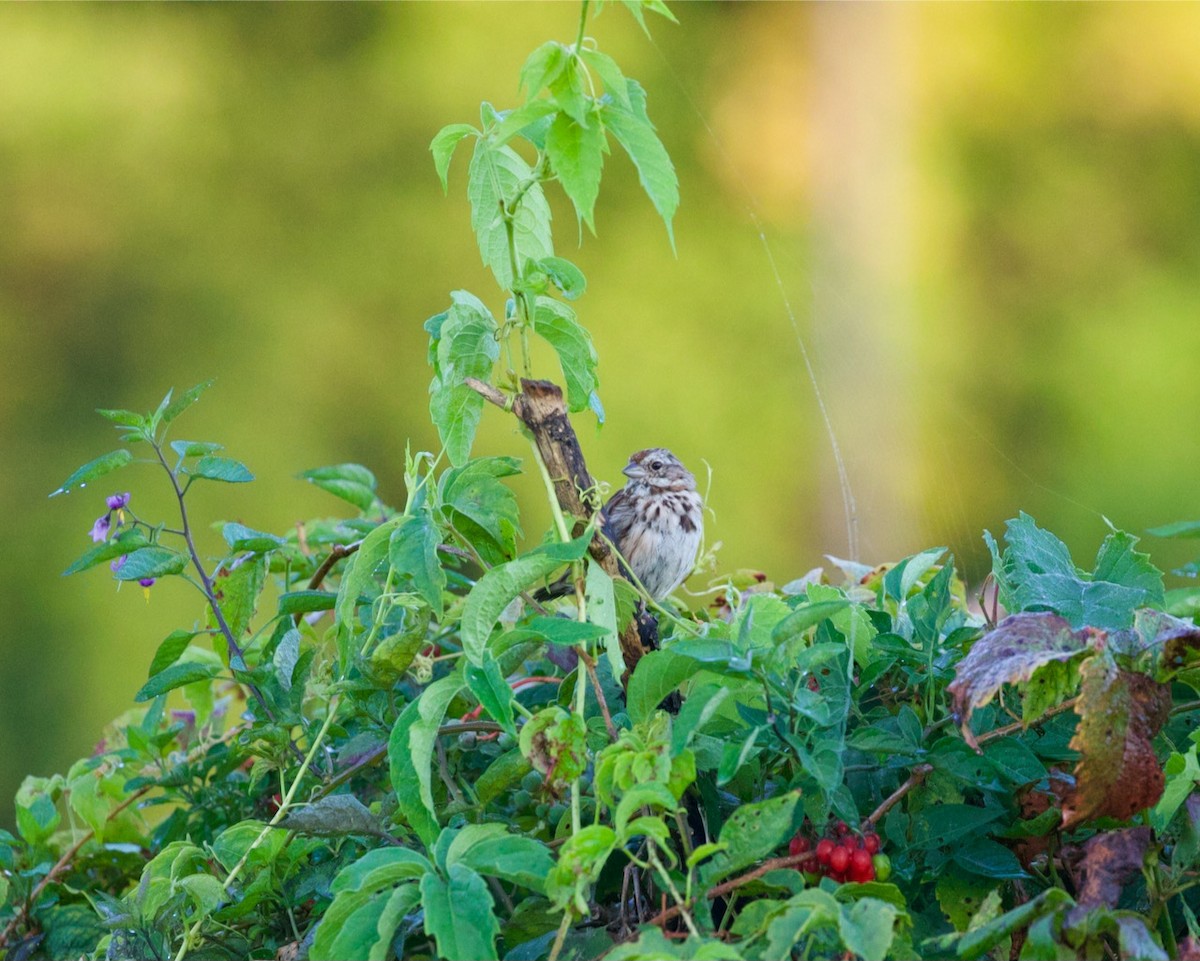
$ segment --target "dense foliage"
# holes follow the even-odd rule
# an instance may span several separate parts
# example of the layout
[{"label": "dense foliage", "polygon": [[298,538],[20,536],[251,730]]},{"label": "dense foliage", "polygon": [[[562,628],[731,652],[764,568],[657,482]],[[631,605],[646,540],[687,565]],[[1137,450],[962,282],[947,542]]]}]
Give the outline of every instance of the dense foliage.
[{"label": "dense foliage", "polygon": [[[874,567],[839,560],[778,587],[750,573],[717,578],[722,590],[704,610],[651,602],[588,555],[596,518],[565,516],[536,445],[530,459],[545,481],[552,524],[528,538],[506,480],[526,468],[518,458],[470,456],[486,400],[468,377],[514,398],[532,368],[530,338],[542,338],[559,358],[569,409],[602,415],[592,340],[568,304],[585,292],[582,273],[554,252],[543,185],[556,180],[590,228],[610,135],[630,157],[668,232],[679,199],[674,171],[647,113],[645,92],[585,36],[586,3],[575,43],[539,46],[522,70],[523,105],[442,130],[431,146],[444,183],[457,145],[473,139],[467,190],[481,255],[507,296],[502,318],[465,290],[430,321],[431,413],[444,450],[407,457],[405,504],[385,504],[367,467],[342,463],[302,475],[353,509],[345,518],[311,520],[282,535],[224,523],[225,556],[205,559],[196,549],[188,498],[193,483],[248,483],[252,472],[216,444],[168,437],[207,384],[165,399],[154,411],[102,410],[128,444],[83,466],[56,490],[89,492],[112,473],[139,462],[160,471],[178,499],[177,517],[142,518],[135,491],[97,499],[92,546],[66,573],[98,568],[150,592],[161,577],[185,578],[203,599],[202,619],[162,640],[132,709],[65,776],[27,778],[16,799],[18,836],[0,833],[0,950],[4,957],[558,958],[1011,957],[1165,957],[1195,951],[1200,819],[1195,615],[1198,591],[1166,593],[1162,576],[1128,533],[1111,531],[1090,570],[1079,569],[1062,543],[1024,514],[1009,523],[980,612],[971,608],[951,556],[937,548]],[[629,664],[619,635],[643,605],[656,616],[660,647]],[[544,606],[530,592],[570,567],[576,594]],[[1200,525],[1182,524],[1159,534],[1193,536]],[[630,4],[639,19],[660,4]]]}]

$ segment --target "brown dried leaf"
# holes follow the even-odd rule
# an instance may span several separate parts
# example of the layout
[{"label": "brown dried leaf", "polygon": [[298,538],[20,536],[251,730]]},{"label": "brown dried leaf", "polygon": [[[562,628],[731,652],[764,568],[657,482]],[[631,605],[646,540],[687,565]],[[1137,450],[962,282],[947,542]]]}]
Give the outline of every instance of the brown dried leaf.
[{"label": "brown dried leaf", "polygon": [[1125,884],[1141,870],[1146,852],[1152,840],[1152,833],[1150,827],[1139,827],[1096,834],[1083,845],[1084,855],[1081,866],[1083,877],[1077,900],[1080,906],[1092,906],[1103,904],[1115,908]]},{"label": "brown dried leaf", "polygon": [[1076,769],[1076,787],[1063,803],[1064,830],[1083,821],[1104,816],[1125,819],[1156,803],[1164,790],[1164,774],[1150,743],[1166,722],[1171,704],[1169,688],[1144,674],[1119,670],[1109,657],[1099,655],[1084,662],[1081,669],[1081,692],[1075,709],[1081,718],[1070,746],[1082,755]]},{"label": "brown dried leaf", "polygon": [[1037,668],[1053,661],[1065,661],[1091,646],[1097,635],[1103,635],[1088,628],[1074,632],[1066,619],[1050,612],[1026,612],[1009,616],[976,642],[967,656],[958,664],[955,681],[948,686],[967,743],[978,748],[970,727],[972,711],[988,702],[1004,683],[1014,684],[1028,681]]}]

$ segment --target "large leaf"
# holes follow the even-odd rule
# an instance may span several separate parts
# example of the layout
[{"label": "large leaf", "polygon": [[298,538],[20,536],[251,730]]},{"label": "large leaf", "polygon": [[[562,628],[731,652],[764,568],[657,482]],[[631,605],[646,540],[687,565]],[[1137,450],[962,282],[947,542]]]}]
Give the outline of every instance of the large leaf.
[{"label": "large leaf", "polygon": [[115,576],[118,580],[131,581],[149,578],[157,578],[181,573],[190,563],[187,555],[170,549],[157,546],[145,546],[128,555],[126,561],[115,571]]},{"label": "large leaf", "polygon": [[1074,790],[1063,802],[1063,826],[1064,830],[1089,819],[1108,816],[1123,820],[1157,803],[1163,792],[1165,777],[1151,744],[1168,718],[1171,702],[1169,686],[1158,683],[1146,675],[1119,669],[1109,656],[1099,655],[1090,658],[1081,668],[1082,682],[1076,711],[1081,717],[1070,747],[1080,753]]},{"label": "large leaf", "polygon": [[531,838],[508,833],[506,826],[501,824],[468,825],[460,830],[449,847],[446,858],[447,867],[462,863],[483,875],[495,877],[514,882],[539,893],[543,891],[546,877],[555,863],[546,845]]},{"label": "large leaf", "polygon": [[546,137],[546,151],[551,166],[575,208],[578,215],[594,234],[594,205],[599,192],[604,154],[607,150],[607,140],[599,115],[588,117],[589,123],[587,127],[564,112],[560,112],[551,124]]},{"label": "large leaf", "polygon": [[425,932],[436,940],[439,957],[449,959],[478,959],[482,961],[494,961],[497,957],[495,942],[499,932],[499,924],[495,916],[492,896],[484,879],[474,870],[461,862],[449,867],[447,881],[432,872],[422,878],[421,887]]},{"label": "large leaf", "polygon": [[451,294],[453,303],[445,319],[440,325],[431,350],[434,356],[435,375],[431,384],[430,414],[452,464],[459,466],[467,461],[482,412],[483,398],[464,382],[469,378],[487,380],[499,355],[496,322],[482,302],[466,291],[456,291]]},{"label": "large leaf", "polygon": [[[514,284],[512,267],[514,258],[518,273],[524,274],[526,263],[554,255],[550,229],[551,214],[540,183],[533,181],[533,171],[521,156],[507,146],[498,146],[480,138],[476,143],[468,173],[468,195],[472,211],[471,224],[476,236],[483,262],[491,270],[502,287],[511,290]],[[531,180],[512,214],[512,240],[515,256],[510,258],[509,233],[502,212],[502,205],[512,200]]]},{"label": "large leaf", "polygon": [[254,480],[254,476],[246,466],[235,459],[213,455],[205,455],[199,459],[195,465],[190,468],[184,468],[184,472],[196,479],[206,479],[229,483],[246,483]]},{"label": "large leaf", "polygon": [[187,684],[211,679],[221,672],[220,666],[208,663],[190,662],[171,664],[151,678],[135,695],[135,701],[142,702]]},{"label": "large leaf", "polygon": [[627,693],[627,710],[634,723],[639,723],[651,717],[661,701],[687,679],[705,667],[704,663],[689,657],[678,655],[669,649],[649,652],[639,660],[630,678]]},{"label": "large leaf", "polygon": [[1049,609],[1065,617],[1073,627],[1091,626],[1108,629],[1127,628],[1132,622],[1135,609],[1144,606],[1162,606],[1164,599],[1162,573],[1149,562],[1148,555],[1133,550],[1138,538],[1121,531],[1111,533],[1101,546],[1093,572],[1085,574],[1076,568],[1065,545],[1052,534],[1038,527],[1033,518],[1022,512],[1019,517],[1008,522],[1006,530],[1007,548],[1002,557],[990,533],[985,533],[985,539],[993,555],[995,573],[1001,589],[1001,600],[1009,610]]},{"label": "large leaf", "polygon": [[336,961],[347,958],[362,958],[371,961],[381,961],[388,956],[395,931],[401,921],[420,901],[420,886],[411,882],[433,869],[428,861],[417,853],[400,848],[391,847],[372,850],[339,872],[332,885],[334,899],[320,921],[309,956],[315,961]]},{"label": "large leaf", "polygon": [[1079,888],[1077,899],[1080,905],[1088,906],[1100,904],[1117,907],[1120,896],[1130,880],[1141,873],[1144,860],[1153,838],[1150,827],[1135,827],[1119,830],[1102,832],[1091,837],[1083,845],[1084,857],[1080,866],[1083,880]]},{"label": "large leaf", "polygon": [[461,140],[469,135],[479,133],[475,128],[467,124],[452,124],[442,128],[435,136],[430,145],[430,149],[433,155],[436,171],[444,191],[448,191],[448,172],[451,160],[455,149]]},{"label": "large leaf", "polygon": [[580,559],[586,551],[592,535],[589,530],[573,541],[542,546],[508,563],[497,566],[487,573],[475,584],[467,598],[463,611],[461,631],[463,651],[469,661],[477,665],[482,664],[484,650],[492,630],[505,608],[523,591],[565,564]]},{"label": "large leaf", "polygon": [[[502,555],[510,558],[515,550],[516,537],[522,533],[519,523],[518,505],[514,492],[500,479],[520,474],[520,460],[510,457],[484,457],[473,459],[463,466],[445,471],[439,483],[442,508],[450,522],[461,528],[461,518],[466,518],[490,539]],[[475,531],[461,531],[468,535]]]},{"label": "large leaf", "polygon": [[422,511],[417,514],[404,517],[391,535],[389,545],[389,557],[392,568],[402,575],[410,577],[417,591],[439,617],[443,613],[444,603],[443,592],[446,585],[446,576],[437,554],[441,539],[441,535],[428,512]]},{"label": "large leaf", "polygon": [[645,90],[635,81],[628,78],[626,89],[630,106],[626,106],[617,98],[603,106],[602,115],[605,126],[613,133],[633,162],[638,172],[640,182],[666,226],[673,248],[674,244],[672,221],[679,204],[678,180],[672,162],[647,115]]},{"label": "large leaf", "polygon": [[489,651],[485,650],[481,664],[466,664],[465,675],[469,688],[492,719],[503,726],[509,734],[516,736],[513,710],[513,690],[502,675],[499,665]]},{"label": "large leaf", "polygon": [[1015,684],[1028,681],[1039,667],[1054,661],[1067,661],[1090,647],[1095,633],[1087,630],[1074,631],[1064,618],[1048,612],[1030,612],[1011,615],[975,643],[970,652],[957,666],[955,680],[946,688],[953,698],[955,713],[959,716],[964,736],[973,747],[976,743],[969,725],[973,711],[988,702],[1005,683]]},{"label": "large leaf", "polygon": [[539,297],[534,316],[534,331],[552,345],[557,353],[567,387],[569,410],[573,412],[587,409],[592,395],[598,387],[597,366],[598,358],[589,334],[577,321],[573,309],[548,297]]},{"label": "large leaf", "polygon": [[426,688],[419,698],[408,705],[397,720],[389,737],[388,748],[391,781],[402,813],[427,846],[433,845],[438,829],[438,821],[432,793],[431,764],[438,730],[449,704],[462,688],[462,678],[456,674],[434,682]]},{"label": "large leaf", "polygon": [[777,848],[794,833],[800,791],[792,791],[761,802],[741,805],[726,821],[721,829],[718,842],[726,846],[701,868],[701,890],[705,889],[736,871],[758,860]]}]

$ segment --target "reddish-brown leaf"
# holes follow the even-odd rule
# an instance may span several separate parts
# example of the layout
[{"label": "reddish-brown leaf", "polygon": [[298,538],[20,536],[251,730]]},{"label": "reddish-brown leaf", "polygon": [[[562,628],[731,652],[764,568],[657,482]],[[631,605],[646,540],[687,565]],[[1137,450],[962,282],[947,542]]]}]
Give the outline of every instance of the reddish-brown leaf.
[{"label": "reddish-brown leaf", "polygon": [[1070,746],[1082,755],[1076,769],[1076,788],[1063,804],[1064,830],[1092,818],[1108,816],[1124,820],[1159,801],[1165,783],[1162,769],[1150,744],[1168,718],[1171,701],[1168,687],[1143,674],[1120,670],[1110,658],[1099,654],[1085,661],[1081,669],[1081,690],[1075,709],[1081,718]]},{"label": "reddish-brown leaf", "polygon": [[1026,612],[1009,616],[974,644],[970,652],[958,665],[955,680],[948,689],[953,698],[954,710],[960,721],[964,737],[972,747],[978,747],[969,726],[973,711],[988,702],[1004,683],[1016,684],[1028,681],[1037,668],[1053,661],[1065,661],[1091,646],[1103,633],[1087,628],[1074,632],[1066,619],[1050,612]]},{"label": "reddish-brown leaf", "polygon": [[1127,882],[1141,870],[1145,855],[1153,837],[1150,827],[1138,827],[1101,833],[1092,837],[1083,845],[1084,855],[1081,865],[1083,880],[1077,899],[1079,905],[1089,907],[1101,904],[1116,907],[1121,893]]}]

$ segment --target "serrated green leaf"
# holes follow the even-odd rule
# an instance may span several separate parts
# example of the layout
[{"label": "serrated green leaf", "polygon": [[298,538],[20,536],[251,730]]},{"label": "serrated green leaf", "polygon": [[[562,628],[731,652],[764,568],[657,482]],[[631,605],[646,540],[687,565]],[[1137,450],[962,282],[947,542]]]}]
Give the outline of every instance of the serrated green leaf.
[{"label": "serrated green leaf", "polygon": [[437,174],[445,192],[448,191],[448,171],[454,151],[461,140],[470,135],[479,133],[471,124],[452,124],[442,128],[435,136],[431,142],[430,147],[433,157]]},{"label": "serrated green leaf", "polygon": [[867,897],[842,907],[839,919],[839,932],[843,944],[852,954],[865,958],[883,958],[888,955],[894,936],[894,925],[898,912],[894,905],[874,898]]},{"label": "serrated green leaf", "polygon": [[533,264],[536,269],[544,272],[567,300],[576,300],[586,292],[586,278],[577,266],[564,258],[556,257],[545,257]]},{"label": "serrated green leaf", "polygon": [[146,425],[146,418],[142,415],[131,411],[120,409],[97,409],[96,412],[110,421],[124,427],[134,428],[140,430],[144,429]]},{"label": "serrated green leaf", "polygon": [[502,612],[521,592],[564,565],[580,559],[586,551],[592,535],[590,529],[580,537],[569,542],[542,546],[510,562],[498,566],[489,571],[474,585],[465,603],[461,625],[461,636],[464,654],[469,662],[481,666],[488,639]]},{"label": "serrated green leaf", "polygon": [[538,297],[534,316],[534,331],[551,345],[557,353],[567,387],[568,407],[573,412],[587,409],[592,395],[598,387],[597,367],[598,357],[588,332],[577,322],[574,312],[566,305],[546,297]]},{"label": "serrated green leaf", "polygon": [[171,665],[151,678],[135,695],[135,701],[140,702],[149,700],[159,695],[187,684],[210,680],[222,672],[218,665],[196,662],[185,662]]},{"label": "serrated green leaf", "polygon": [[133,455],[127,449],[118,449],[95,459],[77,469],[56,489],[48,496],[52,497],[68,492],[77,486],[86,487],[87,483],[127,465],[133,461]]},{"label": "serrated green leaf", "polygon": [[392,534],[389,543],[389,558],[392,568],[398,573],[411,579],[417,591],[439,618],[443,614],[444,604],[443,592],[446,585],[446,576],[437,554],[441,536],[429,513],[423,512],[402,518],[399,525]]},{"label": "serrated green leaf", "polygon": [[527,263],[554,255],[550,229],[551,215],[541,184],[536,182],[525,188],[533,179],[533,171],[525,161],[508,146],[494,146],[481,138],[476,144],[468,174],[468,196],[472,211],[471,225],[477,239],[483,262],[491,270],[502,287],[511,290],[514,282],[507,230],[501,208],[524,189],[520,200],[510,212],[513,221],[512,234],[518,276],[525,275]]},{"label": "serrated green leaf", "polygon": [[781,845],[794,832],[800,791],[791,791],[765,801],[741,805],[726,821],[719,832],[718,842],[727,846],[702,867],[700,874],[701,891],[711,886],[723,878],[763,857]]},{"label": "serrated green leaf", "polygon": [[445,321],[441,324],[436,342],[435,373],[431,387],[430,413],[452,464],[459,467],[466,463],[482,413],[484,399],[465,383],[467,377],[487,381],[499,354],[496,322],[482,302],[466,291],[454,291],[452,295],[453,304]]},{"label": "serrated green leaf", "polygon": [[583,126],[580,121],[560,112],[551,124],[546,137],[546,152],[551,165],[580,218],[594,234],[594,208],[601,181],[604,154],[607,149],[607,140],[599,115],[592,115],[589,126]]},{"label": "serrated green leaf", "polygon": [[628,110],[633,108],[629,96],[627,81],[615,60],[597,49],[584,48],[580,53],[585,63],[600,77],[606,93],[622,107]]},{"label": "serrated green leaf", "polygon": [[521,107],[504,112],[499,123],[488,132],[489,140],[496,146],[504,144],[514,136],[525,131],[533,125],[542,126],[549,123],[546,119],[557,112],[557,106],[551,101],[544,98],[530,101]]},{"label": "serrated green leaf", "polygon": [[692,658],[679,655],[667,650],[649,652],[639,660],[629,681],[627,699],[627,710],[634,723],[639,723],[651,717],[661,701],[687,679],[704,668],[704,664]]},{"label": "serrated green leaf", "polygon": [[674,250],[674,242],[672,221],[679,204],[678,180],[671,160],[647,116],[645,92],[637,82],[630,79],[627,83],[631,108],[626,108],[616,101],[602,106],[602,121],[626,151],[638,171],[640,182],[666,226]]},{"label": "serrated green leaf", "polygon": [[235,459],[211,455],[205,455],[199,459],[193,467],[183,469],[188,474],[195,479],[207,479],[227,483],[246,483],[254,480],[254,476],[245,465]]},{"label": "serrated green leaf", "polygon": [[489,537],[502,556],[511,557],[515,551],[516,537],[522,533],[516,495],[499,479],[520,474],[520,460],[509,457],[487,457],[472,459],[462,467],[452,468],[444,473],[439,484],[443,513],[451,523],[461,528],[461,522],[457,515],[467,518]]},{"label": "serrated green leaf", "polygon": [[546,845],[532,838],[508,834],[503,825],[468,825],[462,829],[451,845],[447,857],[447,867],[461,863],[483,875],[507,880],[539,893],[544,890],[545,878],[555,863]]},{"label": "serrated green leaf", "polygon": [[571,55],[556,76],[547,83],[547,87],[553,100],[557,103],[563,113],[583,126],[596,121],[588,116],[593,99],[585,93],[585,76],[580,62]]},{"label": "serrated green leaf", "polygon": [[478,873],[464,864],[458,863],[449,868],[447,881],[430,872],[421,879],[421,887],[425,932],[436,940],[438,957],[450,959],[478,959],[482,961],[495,961],[497,955],[495,942],[499,932],[499,924],[495,916],[493,899],[485,881]]},{"label": "serrated green leaf", "polygon": [[181,573],[188,566],[189,560],[186,554],[156,546],[148,546],[136,550],[127,556],[126,560],[115,573],[116,579],[123,581],[133,581],[148,578],[158,578]]},{"label": "serrated green leaf", "polygon": [[527,98],[533,98],[562,72],[570,55],[568,48],[556,41],[547,41],[534,50],[528,57],[520,70],[519,79],[520,87],[525,90]]}]

